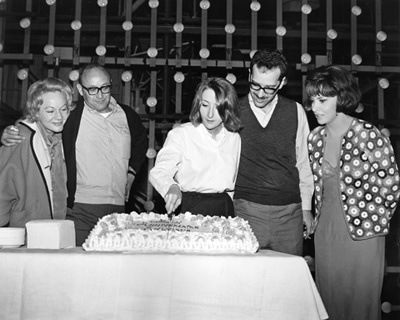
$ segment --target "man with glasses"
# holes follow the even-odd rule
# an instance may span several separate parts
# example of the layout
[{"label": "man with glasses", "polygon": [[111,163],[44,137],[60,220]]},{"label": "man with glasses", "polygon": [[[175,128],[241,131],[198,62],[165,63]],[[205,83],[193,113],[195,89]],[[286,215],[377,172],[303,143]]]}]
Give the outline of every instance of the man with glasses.
[{"label": "man with glasses", "polygon": [[305,112],[301,105],[277,93],[286,83],[287,61],[280,51],[268,51],[262,50],[256,52],[251,61],[249,72],[249,81],[250,87],[249,94],[242,98],[239,103],[243,128],[240,132],[242,143],[241,156],[234,197],[235,211],[236,215],[248,220],[260,244],[260,248],[264,248],[291,254],[303,255],[303,223],[306,229],[304,233],[306,237],[313,232],[313,220],[311,210],[311,200],[313,192],[313,180],[311,170],[309,165],[306,141],[309,132],[309,128]]},{"label": "man with glasses", "polygon": [[[145,159],[148,146],[147,134],[139,116],[132,108],[117,103],[111,95],[112,86],[110,72],[96,62],[88,65],[82,70],[77,88],[81,98],[64,126],[63,135],[63,143],[67,170],[68,206],[66,219],[73,220],[75,224],[76,236],[76,245],[81,245],[99,219],[105,215],[115,212],[125,212],[125,203],[128,199],[135,176]],[[6,145],[17,142],[19,136],[10,136],[10,130],[6,129],[1,141]]]}]

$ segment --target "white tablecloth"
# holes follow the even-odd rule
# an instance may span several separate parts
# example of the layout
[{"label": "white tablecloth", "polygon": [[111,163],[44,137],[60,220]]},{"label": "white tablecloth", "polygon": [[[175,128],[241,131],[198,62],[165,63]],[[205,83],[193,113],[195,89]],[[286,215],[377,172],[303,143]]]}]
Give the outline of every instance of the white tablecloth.
[{"label": "white tablecloth", "polygon": [[0,320],[27,319],[43,320],[116,319],[130,319],[148,320],[169,319],[178,320],[247,319],[290,320],[303,319],[310,320],[327,318],[327,314],[304,258],[264,250],[255,254],[209,254],[147,253],[112,253],[86,252],[79,248],[59,250],[19,249],[0,249]]}]

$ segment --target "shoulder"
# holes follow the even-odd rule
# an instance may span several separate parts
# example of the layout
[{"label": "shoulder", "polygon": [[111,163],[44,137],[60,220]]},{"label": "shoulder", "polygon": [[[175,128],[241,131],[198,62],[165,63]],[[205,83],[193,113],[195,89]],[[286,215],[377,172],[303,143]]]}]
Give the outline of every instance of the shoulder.
[{"label": "shoulder", "polygon": [[320,139],[323,135],[325,130],[325,127],[323,126],[319,126],[315,128],[310,132],[310,133],[308,137],[308,141],[312,142],[313,141]]}]

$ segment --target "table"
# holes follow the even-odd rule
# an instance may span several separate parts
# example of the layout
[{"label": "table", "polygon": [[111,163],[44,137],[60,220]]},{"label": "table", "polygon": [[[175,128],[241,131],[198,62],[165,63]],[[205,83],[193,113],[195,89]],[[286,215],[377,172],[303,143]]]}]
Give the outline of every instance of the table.
[{"label": "table", "polygon": [[57,250],[45,250],[21,248],[15,249],[0,249],[0,320],[27,319],[41,320],[118,319],[162,320],[167,319],[181,320],[246,319],[290,320],[301,319],[327,319],[328,316],[304,258],[266,250],[253,254],[207,254],[161,253],[87,252],[80,248]]}]

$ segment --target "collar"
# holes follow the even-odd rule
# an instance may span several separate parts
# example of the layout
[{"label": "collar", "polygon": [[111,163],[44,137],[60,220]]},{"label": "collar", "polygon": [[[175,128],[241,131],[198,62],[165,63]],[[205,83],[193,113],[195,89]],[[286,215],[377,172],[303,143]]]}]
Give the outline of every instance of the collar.
[{"label": "collar", "polygon": [[[278,102],[278,94],[276,94],[272,101],[262,108],[259,108],[255,106],[252,98],[250,93],[249,92],[248,97],[249,103],[251,108],[254,113],[258,113],[262,112],[264,115],[273,112]],[[268,108],[268,113],[264,112],[266,108],[267,110]]]},{"label": "collar", "polygon": [[89,111],[91,113],[100,115],[104,117],[106,117],[110,115],[115,113],[117,110],[118,103],[116,102],[115,98],[111,96],[110,100],[109,105],[111,109],[111,112],[103,113],[101,113],[91,108],[87,105],[86,101],[84,101],[84,105],[85,109]]}]

